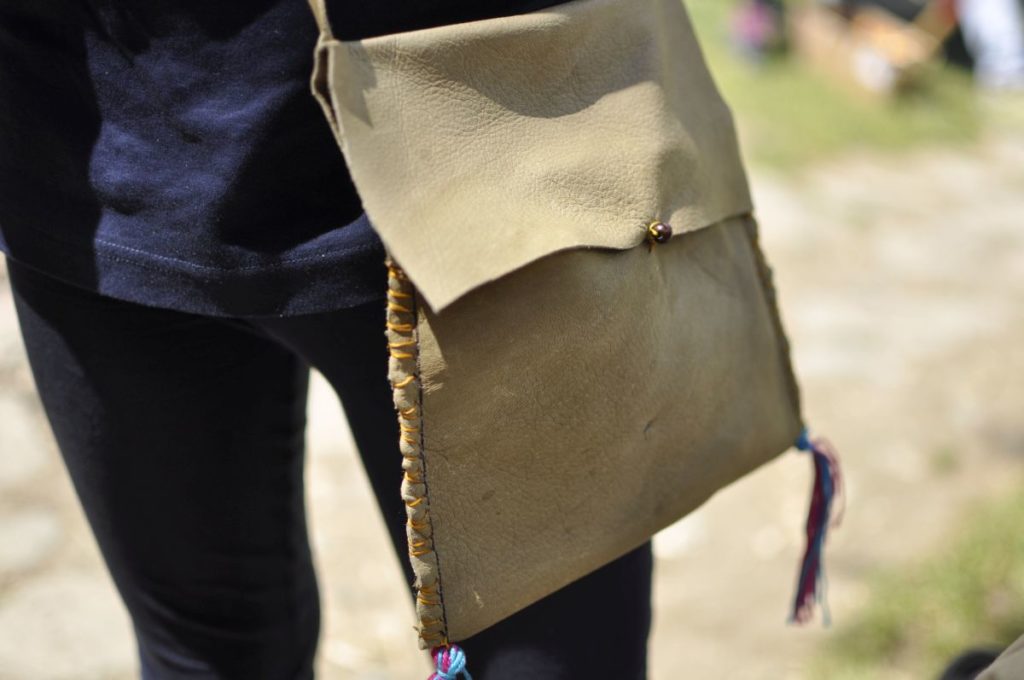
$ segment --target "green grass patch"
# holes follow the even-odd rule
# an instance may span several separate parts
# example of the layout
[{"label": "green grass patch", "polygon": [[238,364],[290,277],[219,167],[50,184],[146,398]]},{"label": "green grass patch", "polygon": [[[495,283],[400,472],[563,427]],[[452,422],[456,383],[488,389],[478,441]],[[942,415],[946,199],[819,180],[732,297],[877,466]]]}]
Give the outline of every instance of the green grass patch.
[{"label": "green grass patch", "polygon": [[871,583],[870,596],[858,617],[837,629],[814,660],[809,677],[843,680],[896,677],[935,678],[950,660],[969,647],[986,646],[1004,647],[1024,632],[1024,511],[1024,487],[1005,499],[987,502],[969,514],[960,530],[945,547],[932,557],[904,569],[879,575]]},{"label": "green grass patch", "polygon": [[969,73],[937,62],[925,70],[919,87],[912,93],[887,101],[869,99],[829,77],[793,55],[761,64],[748,63],[729,47],[728,18],[736,0],[689,0],[685,1],[713,75],[723,95],[735,113],[745,156],[754,162],[789,169],[814,160],[855,149],[899,151],[926,143],[960,144],[976,140],[981,126]]}]

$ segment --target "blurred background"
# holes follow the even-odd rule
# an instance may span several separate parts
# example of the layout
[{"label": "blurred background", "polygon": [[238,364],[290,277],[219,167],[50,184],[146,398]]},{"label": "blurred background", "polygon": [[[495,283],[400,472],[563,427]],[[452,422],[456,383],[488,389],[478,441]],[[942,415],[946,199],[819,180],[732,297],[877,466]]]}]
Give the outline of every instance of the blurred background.
[{"label": "blurred background", "polygon": [[[1001,647],[1024,632],[1024,226],[1024,49],[1018,0],[880,1],[872,5],[761,0],[691,0],[687,4],[713,74],[736,116],[768,259],[772,264],[810,424],[838,445],[845,469],[849,505],[842,526],[833,532],[825,554],[832,627],[786,625],[802,542],[812,465],[803,454],[789,452],[713,498],[705,507],[656,536],[655,626],[651,641],[651,679],[935,678],[950,659],[969,647]],[[129,624],[77,504],[33,388],[5,278],[0,275],[0,680],[128,679],[137,674]],[[412,609],[336,397],[316,374],[309,405],[308,501],[325,610],[319,676],[328,680],[424,677],[429,666],[415,645]]]}]

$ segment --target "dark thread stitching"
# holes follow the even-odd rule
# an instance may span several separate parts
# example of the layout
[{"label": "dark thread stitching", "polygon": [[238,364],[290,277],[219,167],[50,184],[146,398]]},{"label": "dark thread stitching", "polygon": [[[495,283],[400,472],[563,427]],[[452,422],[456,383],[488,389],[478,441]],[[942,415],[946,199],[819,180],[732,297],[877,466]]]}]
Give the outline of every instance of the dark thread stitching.
[{"label": "dark thread stitching", "polygon": [[[434,556],[437,572],[435,582],[437,598],[437,606],[441,607],[442,619],[442,629],[441,633],[444,646],[449,646],[448,633],[447,612],[444,602],[440,557],[435,546],[433,525],[429,513],[430,500],[429,495],[429,485],[427,481],[427,469],[425,453],[425,431],[423,415],[423,389],[422,380],[417,380],[418,390],[417,402],[419,407],[420,425],[420,454],[423,473],[424,496],[427,504],[426,520],[430,528],[430,541]],[[418,313],[419,301],[413,290],[413,310],[415,341],[417,349],[415,355],[417,379],[422,375],[420,362]]]}]

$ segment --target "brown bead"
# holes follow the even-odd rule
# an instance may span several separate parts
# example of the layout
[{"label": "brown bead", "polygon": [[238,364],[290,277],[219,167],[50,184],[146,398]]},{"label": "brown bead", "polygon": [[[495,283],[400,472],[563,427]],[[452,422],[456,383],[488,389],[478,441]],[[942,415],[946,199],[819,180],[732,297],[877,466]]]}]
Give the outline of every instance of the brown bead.
[{"label": "brown bead", "polygon": [[648,236],[653,242],[661,244],[665,243],[672,237],[672,229],[670,225],[662,222],[652,222],[648,227]]}]

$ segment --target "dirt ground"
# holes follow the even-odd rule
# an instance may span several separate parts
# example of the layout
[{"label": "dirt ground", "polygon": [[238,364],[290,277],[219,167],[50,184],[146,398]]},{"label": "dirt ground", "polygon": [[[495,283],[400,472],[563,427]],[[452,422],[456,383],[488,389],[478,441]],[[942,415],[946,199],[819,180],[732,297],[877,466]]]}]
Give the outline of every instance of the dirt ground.
[{"label": "dirt ground", "polygon": [[[867,595],[866,578],[876,571],[917,559],[942,542],[958,516],[972,502],[1020,483],[1024,468],[1024,139],[1002,135],[967,150],[924,150],[901,156],[851,155],[784,177],[753,169],[755,199],[812,427],[830,436],[843,454],[849,496],[845,524],[834,533],[827,554],[831,610],[836,623],[855,615]],[[135,661],[129,626],[72,492],[32,386],[6,284],[0,285],[0,680],[114,680],[134,677]],[[828,632],[817,624],[798,629],[785,624],[799,554],[811,469],[803,454],[792,452],[724,491],[700,510],[657,536],[655,625],[651,641],[651,679],[697,678],[804,679],[807,659]],[[425,678],[429,667],[415,644],[412,611],[398,564],[388,545],[338,402],[324,381],[315,375],[310,402],[309,506],[325,607],[319,670],[325,680]]]}]

